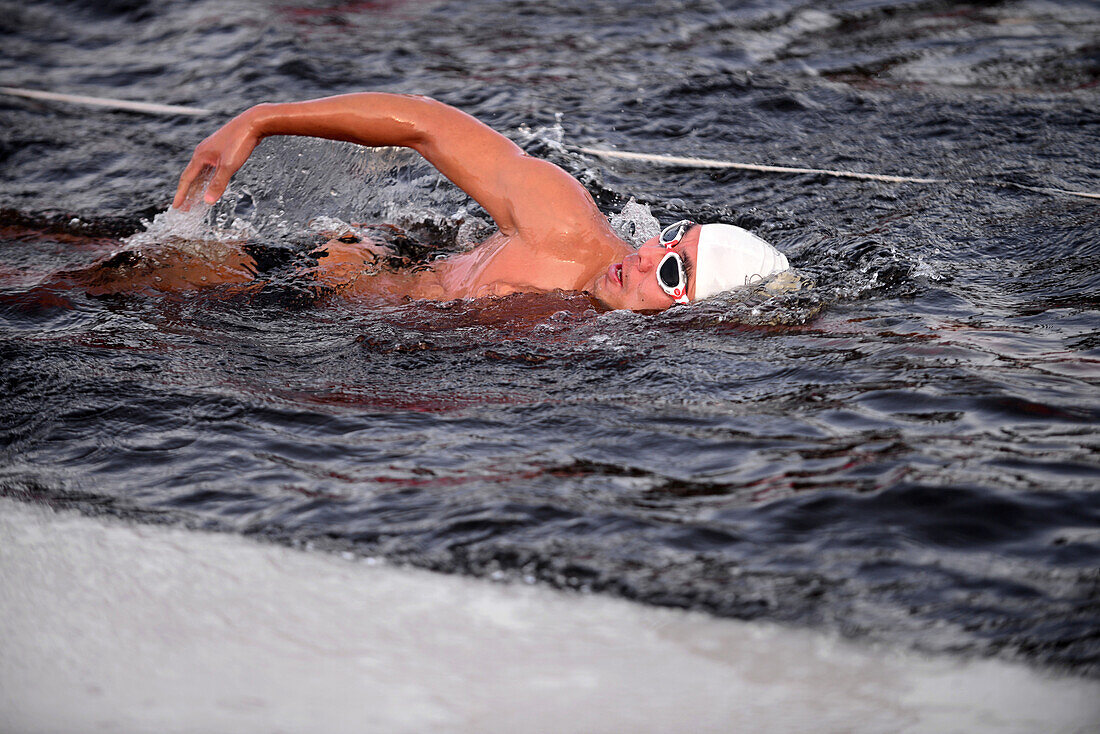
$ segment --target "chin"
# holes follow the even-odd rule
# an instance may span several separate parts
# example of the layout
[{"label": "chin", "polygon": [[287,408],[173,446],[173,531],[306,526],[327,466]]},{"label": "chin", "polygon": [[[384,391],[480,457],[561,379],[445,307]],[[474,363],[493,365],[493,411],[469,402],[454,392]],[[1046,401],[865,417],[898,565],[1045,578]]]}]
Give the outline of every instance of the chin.
[{"label": "chin", "polygon": [[614,305],[605,298],[592,292],[588,292],[587,294],[590,300],[601,309],[605,311],[617,310],[622,307]]},{"label": "chin", "polygon": [[606,310],[614,310],[622,307],[617,305],[609,298],[605,288],[597,287],[601,284],[597,283],[598,286],[587,292],[588,297]]}]

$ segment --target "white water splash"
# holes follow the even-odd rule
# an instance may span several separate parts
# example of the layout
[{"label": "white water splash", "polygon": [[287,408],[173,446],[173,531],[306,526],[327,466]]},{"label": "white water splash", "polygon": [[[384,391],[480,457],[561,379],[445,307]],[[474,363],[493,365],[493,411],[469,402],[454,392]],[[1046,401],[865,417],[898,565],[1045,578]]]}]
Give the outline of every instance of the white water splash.
[{"label": "white water splash", "polygon": [[915,277],[922,277],[930,280],[937,281],[943,278],[937,270],[920,255],[915,255],[915,263],[911,275]]},{"label": "white water splash", "polygon": [[649,239],[657,236],[660,232],[660,226],[658,221],[652,214],[648,204],[638,203],[632,196],[618,214],[612,214],[609,218],[609,222],[613,230],[626,241],[637,247]]},{"label": "white water splash", "polygon": [[521,146],[525,147],[534,142],[541,142],[548,148],[556,152],[566,154],[567,150],[564,143],[564,129],[561,123],[563,113],[555,113],[555,124],[547,126],[540,126],[533,129],[526,125],[522,125],[517,129],[515,137]]},{"label": "white water splash", "polygon": [[140,251],[147,248],[170,246],[175,249],[211,261],[217,261],[224,258],[231,243],[243,242],[256,233],[248,221],[237,218],[230,222],[218,222],[212,214],[213,207],[199,202],[189,212],[171,208],[159,213],[151,220],[142,220],[145,230],[123,239],[122,251]]},{"label": "white water splash", "polygon": [[142,224],[146,229],[124,239],[127,249],[135,249],[163,242],[168,238],[204,239],[210,232],[210,226],[206,219],[211,206],[200,204],[188,211],[170,208],[155,215],[152,221],[143,219]]}]

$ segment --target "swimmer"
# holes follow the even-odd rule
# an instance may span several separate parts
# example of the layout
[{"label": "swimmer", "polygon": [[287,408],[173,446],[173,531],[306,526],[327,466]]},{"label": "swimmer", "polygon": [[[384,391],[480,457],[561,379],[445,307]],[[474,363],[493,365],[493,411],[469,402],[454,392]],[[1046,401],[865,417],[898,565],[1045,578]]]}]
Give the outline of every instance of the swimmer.
[{"label": "swimmer", "polygon": [[[562,290],[585,292],[608,308],[658,312],[677,304],[688,304],[789,269],[787,257],[753,234],[732,225],[676,222],[637,248],[619,238],[586,189],[568,173],[549,162],[528,156],[515,143],[464,112],[427,97],[383,93],[357,93],[295,103],[257,105],[237,116],[198,145],[180,180],[172,206],[186,210],[196,201],[206,180],[204,202],[214,204],[263,138],[280,135],[309,136],[372,146],[394,146],[414,149],[487,211],[499,230],[470,251],[435,260],[430,267],[411,273],[384,273],[385,277],[355,277],[379,256],[375,246],[332,239],[318,263],[316,277],[328,284],[341,284],[352,294],[384,293],[417,299],[447,300]],[[237,279],[248,267],[231,269]],[[211,283],[216,274],[209,272],[202,282]]]}]

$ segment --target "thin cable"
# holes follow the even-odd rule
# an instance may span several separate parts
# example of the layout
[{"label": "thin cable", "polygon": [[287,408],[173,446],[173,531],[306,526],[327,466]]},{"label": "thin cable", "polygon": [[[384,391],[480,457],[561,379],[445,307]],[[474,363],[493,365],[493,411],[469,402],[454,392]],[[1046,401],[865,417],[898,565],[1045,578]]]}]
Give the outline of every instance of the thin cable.
[{"label": "thin cable", "polygon": [[994,182],[996,185],[1021,189],[1051,195],[1065,195],[1095,199],[1100,199],[1100,194],[1086,192],[1082,192],[1046,187],[1036,187],[1010,182],[999,182]]},{"label": "thin cable", "polygon": [[[837,170],[765,165],[714,160],[690,157],[669,156],[609,150],[589,147],[574,147],[576,151],[602,158],[632,160],[678,167],[717,169],[731,169],[779,173],[816,174],[848,178],[899,183],[919,183],[923,184],[944,183],[962,183],[980,185],[982,183],[972,179],[962,180],[910,177]],[[1100,199],[1100,194],[1043,187],[1036,187],[1004,181],[988,182],[993,185],[1012,187],[1050,195],[1064,195],[1095,199]]]},{"label": "thin cable", "polygon": [[713,160],[689,157],[657,155],[607,150],[580,146],[577,151],[600,157],[642,161],[681,167],[750,170],[754,171],[803,174],[807,173],[900,183],[904,182],[923,183],[944,183],[946,179],[919,178],[824,169],[764,165]]},{"label": "thin cable", "polygon": [[73,95],[25,89],[6,87],[0,87],[0,93],[8,95],[36,99],[97,106],[150,114],[156,114],[202,116],[214,114],[212,110],[194,107],[161,104],[103,98],[79,95]]}]

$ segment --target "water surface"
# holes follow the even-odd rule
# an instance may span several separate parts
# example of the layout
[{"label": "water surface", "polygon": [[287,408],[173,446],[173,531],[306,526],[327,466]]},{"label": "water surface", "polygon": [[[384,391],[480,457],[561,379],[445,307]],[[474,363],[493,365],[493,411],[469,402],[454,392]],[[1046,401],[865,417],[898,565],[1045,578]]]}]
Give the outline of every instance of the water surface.
[{"label": "water surface", "polygon": [[[653,10],[622,2],[145,3],[44,2],[4,6],[0,77],[6,85],[211,107],[214,118],[157,118],[0,98],[0,380],[0,492],[17,498],[392,559],[439,570],[608,593],[647,603],[838,630],[857,638],[1019,659],[1095,677],[1100,671],[1100,338],[1100,208],[1094,201],[1003,186],[1007,183],[1098,192],[1097,10],[1085,3],[998,2],[663,3]],[[807,285],[796,293],[749,292],[659,316],[600,312],[582,295],[366,308],[334,298],[315,302],[289,279],[252,295],[224,292],[99,297],[33,288],[46,274],[104,257],[166,206],[191,148],[227,116],[258,100],[289,100],[365,89],[427,93],[477,115],[577,176],[613,216],[634,197],[660,219],[730,220],[753,229],[785,252]],[[267,141],[210,220],[276,249],[295,246],[318,221],[395,221],[445,249],[461,249],[486,231],[485,215],[408,156],[307,141]],[[693,170],[601,161],[576,152],[580,146],[964,180],[936,186]],[[148,247],[179,224],[161,219],[137,246]]]}]

